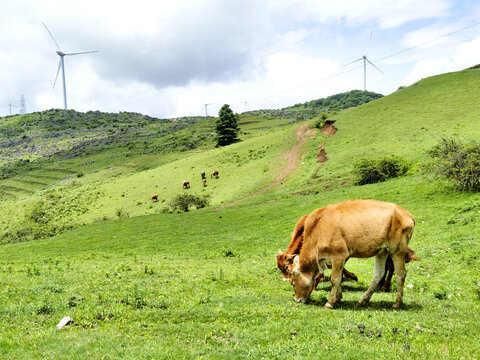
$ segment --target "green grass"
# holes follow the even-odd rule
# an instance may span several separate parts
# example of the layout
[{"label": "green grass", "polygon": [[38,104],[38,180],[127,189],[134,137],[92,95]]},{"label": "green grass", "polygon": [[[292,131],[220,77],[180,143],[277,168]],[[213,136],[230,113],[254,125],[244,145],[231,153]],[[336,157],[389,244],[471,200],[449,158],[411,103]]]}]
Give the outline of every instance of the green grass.
[{"label": "green grass", "polygon": [[[480,136],[475,99],[479,96],[479,71],[473,70],[426,79],[392,95],[335,115],[338,131],[332,138],[318,132],[309,139],[301,151],[306,153],[297,170],[272,190],[223,209],[221,205],[255,192],[272,182],[286,162],[279,155],[294,145],[297,124],[288,124],[290,120],[249,115],[240,120],[243,142],[218,150],[206,144],[202,149],[144,154],[135,151],[129,158],[120,146],[66,160],[50,159],[46,172],[34,167],[31,178],[23,171],[1,181],[36,189],[36,185],[19,180],[48,181],[33,175],[51,176],[52,183],[65,179],[53,188],[4,200],[0,209],[1,228],[5,231],[24,221],[35,231],[45,219],[76,221],[78,227],[48,239],[0,246],[0,358],[18,359],[137,358],[275,358],[280,359],[347,358],[479,359],[477,324],[480,311],[480,276],[477,269],[480,259],[480,194],[455,191],[452,184],[428,172],[430,160],[427,152],[444,133],[466,140]],[[375,293],[365,309],[354,306],[371,281],[374,260],[350,259],[346,268],[358,275],[359,282],[344,281],[344,298],[334,311],[324,310],[331,284],[322,283],[306,305],[295,304],[291,285],[283,281],[275,261],[276,250],[286,248],[298,218],[324,205],[355,198],[368,198],[396,202],[416,216],[416,226],[410,245],[421,259],[408,264],[403,310],[392,310],[395,293]],[[413,165],[407,175],[377,184],[354,187],[351,180],[353,165],[360,158],[374,159],[391,154],[403,157]],[[191,193],[212,195],[211,207],[186,213],[162,214],[161,209],[175,194],[183,192],[180,183],[187,177],[192,183]],[[220,170],[219,180],[207,179],[207,189],[200,186],[200,171]],[[76,323],[59,331],[54,326],[65,316],[71,316]],[[317,147],[324,142],[329,161],[317,163]],[[83,176],[64,179],[67,173],[58,170],[82,172]],[[150,195],[158,191],[161,201],[152,204]],[[25,213],[41,220],[37,223],[26,222]],[[131,218],[117,218],[118,209]],[[42,214],[40,202],[49,210]],[[366,326],[362,334],[358,325]]]},{"label": "green grass", "polygon": [[[308,358],[328,355],[341,358],[392,357],[434,358],[440,354],[445,358],[474,358],[480,356],[475,341],[478,337],[476,316],[480,309],[478,263],[480,248],[475,230],[478,226],[480,197],[463,194],[455,196],[442,183],[432,187],[414,176],[377,185],[346,189],[325,194],[287,198],[265,205],[269,197],[253,199],[238,206],[220,211],[207,209],[181,214],[161,214],[101,223],[81,228],[47,240],[3,246],[0,261],[2,316],[1,354],[6,357],[31,358],[49,357],[64,358],[94,357],[125,358],[231,357]],[[418,223],[411,244],[422,260],[407,265],[408,272],[405,299],[405,310],[391,311],[395,294],[375,293],[367,308],[359,309],[354,306],[370,281],[373,266],[371,260],[350,259],[347,267],[359,276],[360,283],[345,282],[343,300],[336,310],[323,310],[330,287],[328,283],[322,284],[309,305],[299,305],[293,301],[291,285],[281,281],[274,257],[277,249],[287,247],[290,233],[298,217],[316,207],[352,197],[377,198],[397,201],[415,214]],[[78,325],[56,331],[55,326],[63,316],[71,316]],[[469,223],[450,223],[452,217],[470,217]],[[365,325],[365,334],[359,334],[358,325]]]}]

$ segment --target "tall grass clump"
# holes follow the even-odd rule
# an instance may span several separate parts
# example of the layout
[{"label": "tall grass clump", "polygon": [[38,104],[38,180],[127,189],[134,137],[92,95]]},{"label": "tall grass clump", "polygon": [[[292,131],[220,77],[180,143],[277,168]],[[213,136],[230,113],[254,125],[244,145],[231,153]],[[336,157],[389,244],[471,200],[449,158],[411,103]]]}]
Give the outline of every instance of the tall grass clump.
[{"label": "tall grass clump", "polygon": [[435,166],[437,173],[454,181],[457,188],[463,191],[480,191],[480,143],[463,144],[457,140],[443,138],[430,152],[431,156],[436,160]]},{"label": "tall grass clump", "polygon": [[404,159],[394,156],[371,160],[363,159],[354,164],[354,168],[353,173],[355,177],[354,182],[355,185],[362,185],[383,182],[389,179],[401,176],[407,172],[409,167],[407,162]]}]

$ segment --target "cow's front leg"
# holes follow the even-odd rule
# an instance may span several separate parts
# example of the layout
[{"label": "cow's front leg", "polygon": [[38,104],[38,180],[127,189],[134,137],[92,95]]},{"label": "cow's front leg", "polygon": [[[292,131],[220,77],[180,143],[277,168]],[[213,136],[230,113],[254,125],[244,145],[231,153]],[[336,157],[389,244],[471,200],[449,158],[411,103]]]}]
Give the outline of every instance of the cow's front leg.
[{"label": "cow's front leg", "polygon": [[378,285],[385,272],[385,265],[388,253],[383,253],[375,256],[374,267],[374,275],[371,283],[369,287],[362,298],[357,304],[358,306],[362,306],[368,303],[374,291]]},{"label": "cow's front leg", "polygon": [[337,301],[341,300],[342,296],[341,282],[342,280],[343,269],[345,261],[344,259],[336,258],[337,259],[332,258],[332,267],[331,278],[332,288],[328,302],[323,306],[327,309],[332,309]]}]

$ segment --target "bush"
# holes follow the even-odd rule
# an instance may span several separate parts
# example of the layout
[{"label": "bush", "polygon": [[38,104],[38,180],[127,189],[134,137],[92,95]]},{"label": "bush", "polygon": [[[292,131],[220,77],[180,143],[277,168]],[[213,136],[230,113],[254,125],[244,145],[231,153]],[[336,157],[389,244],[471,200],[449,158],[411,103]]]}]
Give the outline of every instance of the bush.
[{"label": "bush", "polygon": [[480,144],[476,143],[465,145],[453,139],[444,139],[430,151],[431,156],[439,161],[435,164],[437,173],[453,180],[456,184],[457,188],[463,191],[480,191]]},{"label": "bush", "polygon": [[314,128],[320,129],[320,130],[324,127],[326,119],[328,118],[328,114],[324,112],[323,112],[316,118],[313,124]]},{"label": "bush", "polygon": [[190,206],[195,206],[197,209],[206,207],[209,202],[209,195],[203,196],[199,196],[188,194],[179,194],[174,197],[170,203],[170,205],[173,211],[188,212]]},{"label": "bush", "polygon": [[386,180],[404,175],[408,170],[408,165],[406,161],[398,157],[392,156],[391,157],[372,160],[363,159],[355,164],[353,172],[355,176],[354,183],[356,185],[360,185],[371,184],[386,181]]}]

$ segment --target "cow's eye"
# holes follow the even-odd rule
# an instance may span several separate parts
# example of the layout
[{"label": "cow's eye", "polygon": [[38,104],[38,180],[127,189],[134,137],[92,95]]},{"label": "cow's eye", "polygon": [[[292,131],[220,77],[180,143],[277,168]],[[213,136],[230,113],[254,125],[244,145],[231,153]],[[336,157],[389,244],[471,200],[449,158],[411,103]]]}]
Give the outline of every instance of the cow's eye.
[{"label": "cow's eye", "polygon": [[285,271],[287,271],[289,267],[288,265],[285,265],[284,268]]}]

